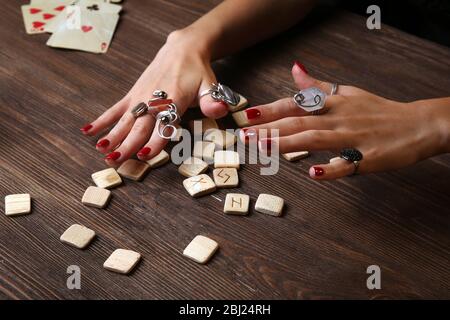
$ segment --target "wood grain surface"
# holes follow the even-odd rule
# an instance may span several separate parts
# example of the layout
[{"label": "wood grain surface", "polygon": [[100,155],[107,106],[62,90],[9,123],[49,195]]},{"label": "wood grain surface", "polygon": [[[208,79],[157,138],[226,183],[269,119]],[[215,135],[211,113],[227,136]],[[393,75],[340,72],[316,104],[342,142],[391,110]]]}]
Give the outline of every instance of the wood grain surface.
[{"label": "wood grain surface", "polygon": [[[45,45],[48,35],[26,35],[19,7],[26,1],[5,1],[0,26],[0,194],[31,193],[33,200],[32,214],[15,218],[4,216],[4,202],[0,202],[0,299],[76,299],[133,298],[137,299],[212,298],[248,299],[373,298],[450,298],[450,156],[442,155],[396,172],[353,177],[329,182],[315,182],[307,177],[309,165],[327,160],[334,155],[328,152],[313,152],[309,158],[293,163],[281,160],[280,172],[274,176],[261,176],[257,165],[244,165],[240,173],[241,187],[214,193],[222,202],[211,196],[192,199],[182,186],[182,177],[173,163],[151,171],[143,182],[128,182],[114,190],[110,205],[104,210],[82,206],[81,197],[91,182],[90,174],[106,167],[100,154],[94,150],[95,138],[82,137],[79,128],[105,111],[128,91],[163,43],[168,33],[189,24],[212,7],[218,1],[149,1],[127,0],[124,4],[124,12],[108,53],[101,55],[49,48]],[[404,101],[450,95],[450,50],[386,26],[378,31],[367,31],[364,18],[345,12],[327,12],[317,20],[309,19],[284,34],[213,64],[219,79],[247,97],[252,104],[268,102],[295,93],[289,70],[294,59],[302,60],[312,75],[325,80],[353,84],[387,97]],[[252,208],[259,193],[275,194],[284,198],[287,205],[283,218],[276,218],[251,211],[248,217],[223,215],[223,201],[227,192],[242,192],[250,195]],[[143,260],[129,277],[103,270],[102,263],[117,248],[131,249],[143,254]],[[220,244],[220,250],[207,265],[199,265],[182,256],[183,249],[198,234],[209,236]],[[98,236],[86,251],[72,248],[59,241],[60,235],[74,222],[95,230]],[[382,269],[382,290],[366,289],[366,268],[374,263]],[[66,286],[68,265],[79,265],[82,271],[81,290],[69,290]],[[218,122],[224,129],[234,123],[229,118]],[[199,116],[192,110],[190,117]]]}]

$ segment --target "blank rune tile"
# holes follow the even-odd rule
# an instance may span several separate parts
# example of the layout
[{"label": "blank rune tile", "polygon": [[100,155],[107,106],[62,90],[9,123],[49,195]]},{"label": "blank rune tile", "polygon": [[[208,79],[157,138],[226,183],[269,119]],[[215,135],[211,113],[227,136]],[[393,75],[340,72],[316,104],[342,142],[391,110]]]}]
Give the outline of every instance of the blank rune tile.
[{"label": "blank rune tile", "polygon": [[228,193],[225,200],[224,207],[224,213],[231,214],[241,215],[245,215],[248,213],[249,209],[250,198],[247,194]]},{"label": "blank rune tile", "polygon": [[218,168],[213,170],[213,178],[215,183],[217,187],[222,188],[230,188],[237,187],[239,183],[239,179],[237,169],[235,168]]},{"label": "blank rune tile", "polygon": [[92,186],[91,186],[86,189],[86,190],[82,198],[82,203],[88,206],[90,206],[98,208],[104,208],[107,204],[111,196],[111,191],[106,189]]},{"label": "blank rune tile", "polygon": [[121,184],[122,183],[122,179],[121,178],[114,168],[109,168],[93,173],[91,176],[96,185],[101,188],[112,188]]},{"label": "blank rune tile", "polygon": [[203,141],[198,141],[194,143],[193,152],[193,156],[197,158],[202,159],[208,163],[212,163],[214,158],[214,154],[216,146],[213,142]]},{"label": "blank rune tile", "polygon": [[145,162],[151,167],[149,168],[156,168],[161,166],[168,162],[170,159],[170,157],[168,153],[164,150],[162,150],[159,154],[150,159]]},{"label": "blank rune tile", "polygon": [[88,228],[77,224],[71,226],[61,235],[60,240],[63,242],[80,249],[84,249],[93,239],[95,236],[95,232]]},{"label": "blank rune tile", "polygon": [[218,149],[227,149],[231,147],[235,144],[237,140],[237,136],[233,133],[226,131],[218,129],[212,129],[214,130],[209,130],[206,134],[205,132],[204,140],[207,141],[214,142]]},{"label": "blank rune tile", "polygon": [[297,152],[285,153],[281,155],[287,160],[290,161],[294,161],[298,160],[303,159],[309,156],[309,152],[307,151],[299,151]]},{"label": "blank rune tile", "polygon": [[203,264],[207,263],[219,247],[217,242],[205,236],[197,235],[189,244],[183,251],[183,255],[199,263]]},{"label": "blank rune tile", "polygon": [[247,116],[245,110],[241,110],[243,111],[240,111],[232,113],[232,116],[237,125],[242,128],[243,127],[249,126],[249,124]]},{"label": "blank rune tile", "polygon": [[209,176],[205,174],[200,175],[188,178],[183,181],[183,185],[188,192],[192,197],[197,197],[208,194],[215,191],[216,190],[216,186],[213,181]]},{"label": "blank rune tile", "polygon": [[145,175],[150,168],[150,166],[145,162],[133,159],[129,159],[122,163],[121,165],[118,169],[117,171],[120,175],[124,177],[135,181],[139,181],[143,179]]},{"label": "blank rune tile", "polygon": [[255,210],[261,213],[262,213],[274,216],[279,216],[282,214],[282,210],[284,205],[284,200],[281,198],[277,196],[266,194],[260,194],[256,202],[255,206]]},{"label": "blank rune tile", "polygon": [[31,212],[31,199],[30,194],[12,194],[14,195],[9,195],[5,196],[5,214],[9,216],[12,216],[28,214]]},{"label": "blank rune tile", "polygon": [[[219,128],[217,123],[216,120],[209,118],[201,118],[203,119],[199,119],[191,121],[190,121],[189,125],[190,125],[191,132],[197,134],[204,133],[209,130],[212,129],[217,129]],[[195,132],[195,128],[200,128],[200,124],[201,126],[201,131]]]},{"label": "blank rune tile", "polygon": [[190,157],[187,159],[179,166],[178,171],[180,174],[186,177],[193,177],[205,172],[208,168],[208,164],[204,161],[200,159],[194,157]]},{"label": "blank rune tile", "polygon": [[216,151],[214,155],[214,167],[217,168],[234,168],[238,169],[240,168],[240,164],[239,153],[234,151],[228,150],[219,150],[221,151]]},{"label": "blank rune tile", "polygon": [[240,110],[244,108],[248,105],[248,100],[243,96],[239,94],[240,98],[240,99],[239,103],[235,106],[231,105],[227,103],[228,109],[231,112],[235,112]]},{"label": "blank rune tile", "polygon": [[132,270],[137,264],[141,258],[141,255],[138,253],[130,250],[120,249],[116,249],[103,264],[104,268],[111,271],[123,274],[127,274],[132,271]]}]

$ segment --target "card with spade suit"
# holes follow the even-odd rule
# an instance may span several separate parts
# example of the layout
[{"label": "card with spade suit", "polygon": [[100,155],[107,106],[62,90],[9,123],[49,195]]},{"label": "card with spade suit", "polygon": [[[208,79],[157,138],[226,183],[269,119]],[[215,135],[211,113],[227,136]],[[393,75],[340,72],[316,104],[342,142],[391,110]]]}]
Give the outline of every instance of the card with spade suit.
[{"label": "card with spade suit", "polygon": [[101,0],[78,0],[71,6],[67,6],[62,13],[50,22],[43,27],[46,32],[52,33],[56,32],[61,25],[61,24],[66,23],[73,13],[74,12],[79,12],[76,14],[81,14],[85,11],[89,11],[100,14],[105,13],[114,13],[118,14],[122,10],[122,6],[109,3],[105,2]]}]

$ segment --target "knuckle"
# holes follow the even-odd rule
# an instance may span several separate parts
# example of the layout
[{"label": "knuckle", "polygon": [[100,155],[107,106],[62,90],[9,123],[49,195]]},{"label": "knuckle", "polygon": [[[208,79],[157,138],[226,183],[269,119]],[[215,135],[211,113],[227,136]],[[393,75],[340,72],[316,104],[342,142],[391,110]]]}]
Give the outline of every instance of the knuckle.
[{"label": "knuckle", "polygon": [[140,135],[143,134],[147,134],[149,130],[149,128],[147,124],[141,121],[137,122],[136,122],[133,127],[133,131],[137,133],[136,134]]}]

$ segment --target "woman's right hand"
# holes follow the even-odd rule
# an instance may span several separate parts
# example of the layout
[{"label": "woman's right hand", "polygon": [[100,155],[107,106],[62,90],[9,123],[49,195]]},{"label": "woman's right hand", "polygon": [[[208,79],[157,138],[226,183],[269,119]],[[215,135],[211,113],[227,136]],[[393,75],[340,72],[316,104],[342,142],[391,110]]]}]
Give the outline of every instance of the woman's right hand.
[{"label": "woman's right hand", "polygon": [[147,102],[152,96],[153,91],[158,89],[167,92],[168,96],[176,105],[180,116],[191,106],[199,104],[204,116],[212,118],[219,118],[225,116],[228,111],[227,105],[222,102],[213,100],[210,95],[203,97],[198,103],[197,98],[200,92],[210,87],[211,83],[217,82],[210,64],[210,54],[207,45],[201,45],[196,37],[187,31],[176,31],[169,36],[165,44],[131,89],[124,97],[95,120],[81,129],[83,134],[92,136],[100,133],[107,129],[112,128],[107,134],[99,139],[96,146],[97,150],[106,154],[105,161],[109,166],[117,166],[135,154],[142,160],[150,159],[159,153],[169,141],[158,136],[158,130],[155,126],[156,118],[148,113],[135,119],[130,111],[134,107],[141,102]]}]

